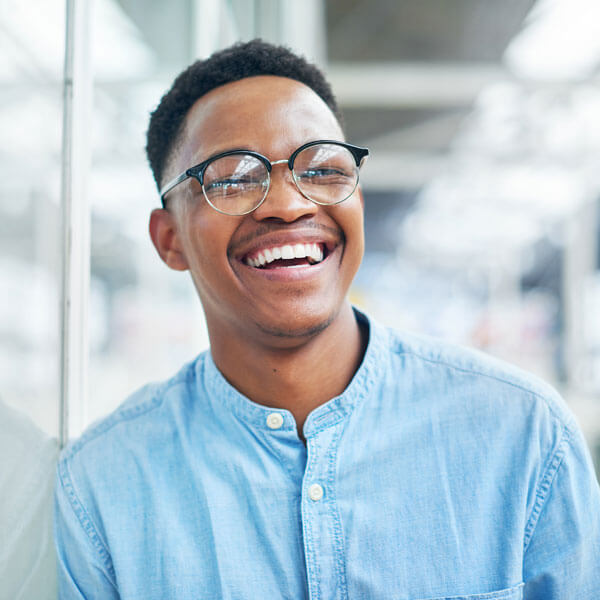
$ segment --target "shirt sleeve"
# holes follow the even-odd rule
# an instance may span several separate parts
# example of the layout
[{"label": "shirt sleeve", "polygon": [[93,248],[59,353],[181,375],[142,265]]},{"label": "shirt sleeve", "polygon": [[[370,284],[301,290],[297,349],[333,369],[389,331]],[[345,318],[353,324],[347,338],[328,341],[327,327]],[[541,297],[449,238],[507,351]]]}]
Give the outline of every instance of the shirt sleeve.
[{"label": "shirt sleeve", "polygon": [[597,600],[600,596],[600,490],[586,444],[579,429],[567,429],[539,487],[530,525],[531,534],[525,540],[526,545],[523,569],[525,600],[563,600],[569,598],[580,600]]},{"label": "shirt sleeve", "polygon": [[85,600],[100,599],[105,600],[119,599],[110,556],[88,515],[76,494],[68,473],[68,469],[65,462],[61,462],[58,467],[56,480],[54,521],[57,556],[59,600]]}]

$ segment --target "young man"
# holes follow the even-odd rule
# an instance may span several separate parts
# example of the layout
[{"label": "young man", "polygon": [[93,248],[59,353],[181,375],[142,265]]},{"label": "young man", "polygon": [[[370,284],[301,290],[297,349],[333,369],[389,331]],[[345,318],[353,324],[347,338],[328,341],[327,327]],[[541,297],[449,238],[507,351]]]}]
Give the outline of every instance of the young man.
[{"label": "young man", "polygon": [[600,598],[600,493],[585,444],[570,412],[554,391],[523,373],[475,353],[386,330],[352,308],[345,296],[363,255],[363,201],[357,173],[368,152],[345,142],[333,93],[319,71],[285,49],[255,41],[222,51],[182,72],[151,118],[147,152],[165,207],[152,212],[149,233],[162,260],[172,269],[189,271],[204,309],[212,347],[167,382],[146,386],[64,451],[57,473],[56,526],[61,598],[210,599],[302,598],[321,599],[590,599]]}]

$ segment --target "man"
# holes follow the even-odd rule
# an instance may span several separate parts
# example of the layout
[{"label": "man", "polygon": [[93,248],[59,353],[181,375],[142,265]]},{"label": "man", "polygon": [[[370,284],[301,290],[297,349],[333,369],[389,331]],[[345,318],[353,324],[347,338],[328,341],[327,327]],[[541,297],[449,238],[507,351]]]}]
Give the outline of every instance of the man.
[{"label": "man", "polygon": [[61,598],[186,599],[312,598],[411,599],[596,599],[600,597],[600,493],[583,439],[568,409],[551,389],[516,370],[475,353],[388,331],[351,307],[346,296],[363,254],[363,200],[357,176],[368,150],[346,144],[333,94],[319,71],[285,49],[256,41],[224,50],[182,72],[151,118],[147,152],[165,206],[150,215],[150,236],[161,258],[172,269],[189,271],[205,311],[211,347],[169,381],[145,387],[64,451],[58,468],[56,523]]}]

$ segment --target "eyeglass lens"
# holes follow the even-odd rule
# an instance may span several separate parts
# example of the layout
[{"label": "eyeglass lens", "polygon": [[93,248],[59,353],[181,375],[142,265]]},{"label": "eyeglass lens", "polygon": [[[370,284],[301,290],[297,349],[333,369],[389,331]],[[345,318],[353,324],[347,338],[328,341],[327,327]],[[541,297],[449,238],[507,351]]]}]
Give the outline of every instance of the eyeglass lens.
[{"label": "eyeglass lens", "polygon": [[249,154],[236,154],[219,158],[210,163],[204,172],[203,191],[209,203],[217,210],[229,214],[245,214],[251,211],[259,205],[268,190],[269,184],[269,174],[265,164],[259,159]]},{"label": "eyeglass lens", "polygon": [[298,187],[305,196],[314,201],[321,204],[334,204],[342,201],[349,197],[354,191],[358,182],[358,171],[353,154],[345,147],[333,144],[321,144],[308,147],[298,154],[294,163],[293,175]]},{"label": "eyeglass lens", "polygon": [[[265,164],[258,158],[248,154],[240,153],[219,158],[211,162],[204,171],[203,188],[207,200],[218,211],[233,215],[247,214],[259,206],[268,191],[269,185],[269,173]],[[294,162],[293,177],[298,188],[306,197],[320,204],[336,204],[348,198],[354,191],[358,182],[358,169],[353,155],[347,148],[334,144],[319,144],[306,148],[297,155]]]}]

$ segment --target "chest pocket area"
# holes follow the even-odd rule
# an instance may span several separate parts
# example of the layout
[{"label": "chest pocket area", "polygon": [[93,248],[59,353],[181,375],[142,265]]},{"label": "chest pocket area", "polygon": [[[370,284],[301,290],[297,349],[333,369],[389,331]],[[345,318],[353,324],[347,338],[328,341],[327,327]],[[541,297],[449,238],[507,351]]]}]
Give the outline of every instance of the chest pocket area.
[{"label": "chest pocket area", "polygon": [[439,597],[418,600],[523,600],[523,583],[520,584],[512,588],[480,594]]}]

